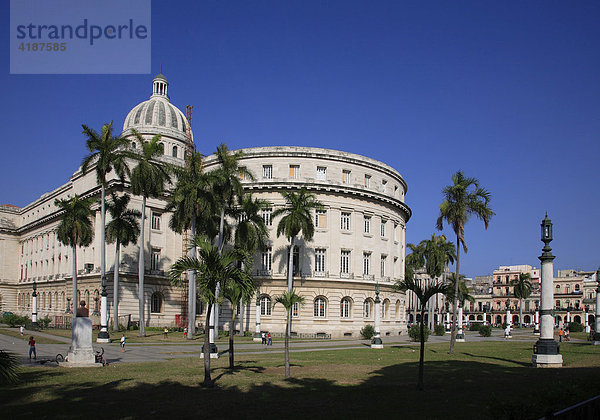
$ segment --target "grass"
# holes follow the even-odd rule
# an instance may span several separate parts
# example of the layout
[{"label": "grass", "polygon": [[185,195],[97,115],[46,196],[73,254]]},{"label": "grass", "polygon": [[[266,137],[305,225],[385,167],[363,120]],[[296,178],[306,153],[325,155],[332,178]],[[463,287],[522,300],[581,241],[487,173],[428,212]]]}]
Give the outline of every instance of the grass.
[{"label": "grass", "polygon": [[495,342],[459,343],[453,356],[448,355],[448,344],[427,344],[425,359],[425,392],[416,391],[418,346],[389,346],[382,350],[356,349],[291,353],[293,379],[285,380],[283,376],[283,354],[238,354],[236,370],[229,371],[227,357],[212,361],[213,378],[217,380],[217,389],[205,389],[199,386],[203,378],[202,361],[197,357],[158,362],[115,364],[100,369],[22,368],[21,383],[0,388],[0,406],[4,418],[58,416],[65,418],[86,417],[162,418],[167,417],[272,417],[301,418],[331,416],[335,418],[376,414],[407,418],[540,418],[549,411],[555,411],[594,396],[600,388],[600,348],[588,344],[572,342],[560,345],[566,367],[559,369],[535,369],[530,367],[532,347],[530,342]]},{"label": "grass", "polygon": [[21,339],[28,342],[30,336],[33,336],[37,344],[63,344],[63,341],[53,340],[53,339],[40,336],[36,335],[35,332],[31,332],[27,333],[22,336],[17,330],[13,330],[8,328],[0,328],[0,332],[1,334]]}]

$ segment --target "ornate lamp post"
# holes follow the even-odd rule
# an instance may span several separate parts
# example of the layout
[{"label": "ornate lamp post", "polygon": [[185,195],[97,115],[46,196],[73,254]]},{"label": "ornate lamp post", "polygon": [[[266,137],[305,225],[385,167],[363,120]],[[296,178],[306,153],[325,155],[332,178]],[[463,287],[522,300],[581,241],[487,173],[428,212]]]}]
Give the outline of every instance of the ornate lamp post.
[{"label": "ornate lamp post", "polygon": [[93,298],[95,302],[94,311],[92,313],[93,316],[98,316],[99,314],[98,307],[98,303],[99,299],[97,296]]},{"label": "ornate lamp post", "polygon": [[463,329],[463,305],[462,305],[459,300],[458,305],[458,321],[456,337],[456,342],[464,342],[465,340],[465,335]]},{"label": "ornate lamp post", "polygon": [[595,317],[595,329],[592,338],[592,345],[600,345],[600,287],[600,266],[596,273],[596,280],[598,284],[596,290],[596,294]]},{"label": "ornate lamp post", "polygon": [[541,317],[540,338],[534,346],[534,353],[532,357],[532,363],[534,367],[562,367],[563,360],[559,350],[559,345],[554,339],[554,318],[553,301],[554,297],[553,272],[553,261],[555,257],[551,252],[549,244],[552,240],[552,224],[546,215],[541,224],[541,240],[545,244],[542,255],[539,258],[541,262],[541,308],[540,313]]},{"label": "ornate lamp post", "polygon": [[66,314],[72,313],[71,310],[71,298],[65,298],[67,299],[67,303],[65,313],[68,313]]},{"label": "ornate lamp post", "polygon": [[32,326],[34,329],[38,329],[37,314],[37,286],[35,280],[33,283],[32,304]]},{"label": "ornate lamp post", "polygon": [[371,348],[382,349],[383,345],[380,335],[380,319],[381,313],[379,293],[379,286],[377,281],[375,286],[376,294],[374,309],[374,326],[375,332],[371,344]]},{"label": "ornate lamp post", "polygon": [[253,336],[253,341],[258,342],[262,342],[261,329],[261,322],[260,315],[261,317],[260,298],[260,292],[257,288],[256,309],[256,327],[255,332]]},{"label": "ornate lamp post", "polygon": [[535,301],[535,324],[533,334],[539,336],[540,334],[539,315],[539,301]]},{"label": "ornate lamp post", "polygon": [[507,299],[505,303],[506,305],[506,322],[507,326],[511,326],[512,322],[511,321],[510,302],[510,299]]}]

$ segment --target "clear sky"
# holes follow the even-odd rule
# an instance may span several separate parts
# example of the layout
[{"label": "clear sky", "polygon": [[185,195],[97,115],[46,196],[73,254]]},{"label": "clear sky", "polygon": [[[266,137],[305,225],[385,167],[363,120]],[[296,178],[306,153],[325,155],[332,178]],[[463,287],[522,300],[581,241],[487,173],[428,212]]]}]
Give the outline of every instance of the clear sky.
[{"label": "clear sky", "polygon": [[[85,154],[81,123],[97,128],[113,119],[118,133],[129,110],[150,96],[152,76],[163,66],[172,103],[184,111],[187,104],[194,105],[193,131],[198,149],[208,155],[223,141],[231,148],[274,145],[317,146],[353,152],[383,161],[397,169],[408,183],[406,202],[414,212],[407,226],[407,242],[417,242],[434,234],[443,188],[458,169],[478,179],[492,194],[491,206],[496,213],[487,232],[476,218],[465,226],[469,253],[461,261],[461,271],[470,276],[489,274],[500,265],[525,264],[539,266],[541,221],[546,210],[554,225],[555,268],[596,269],[600,263],[600,1],[467,2],[429,1],[247,1],[152,1],[152,75],[9,75],[8,30],[1,30],[0,113],[3,131],[0,158],[0,202],[23,206],[67,181]],[[9,23],[8,1],[0,5],[0,20],[6,29]],[[455,242],[451,229],[443,232]]]}]

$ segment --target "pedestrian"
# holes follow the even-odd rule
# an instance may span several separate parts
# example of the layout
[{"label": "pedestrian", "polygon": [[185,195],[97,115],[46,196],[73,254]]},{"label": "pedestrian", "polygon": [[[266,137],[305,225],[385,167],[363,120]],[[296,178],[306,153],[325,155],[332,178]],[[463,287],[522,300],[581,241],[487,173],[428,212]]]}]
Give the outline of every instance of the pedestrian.
[{"label": "pedestrian", "polygon": [[36,350],[35,344],[36,344],[33,336],[30,336],[29,343],[30,348],[29,349],[29,360],[31,360],[31,356],[33,352],[34,357],[34,361],[37,357]]},{"label": "pedestrian", "polygon": [[567,327],[565,330],[564,336],[565,342],[568,341],[570,341],[569,334],[569,330]]},{"label": "pedestrian", "polygon": [[267,345],[272,346],[272,338],[270,332],[268,332],[267,335],[268,341]]},{"label": "pedestrian", "polygon": [[186,340],[187,338],[188,330],[186,326],[183,331],[183,335]]},{"label": "pedestrian", "polygon": [[562,328],[561,327],[558,333],[559,337],[559,342],[562,342],[563,340],[563,338],[564,332]]},{"label": "pedestrian", "polygon": [[23,336],[24,334],[24,327],[22,324],[20,327],[20,335]]},{"label": "pedestrian", "polygon": [[264,345],[265,345],[267,341],[266,340],[266,336],[265,332],[261,332],[261,341],[262,339],[261,343]]},{"label": "pedestrian", "polygon": [[166,326],[164,329],[164,338],[166,339],[168,335],[168,329]]},{"label": "pedestrian", "polygon": [[122,336],[120,340],[120,344],[122,349],[122,352],[125,352],[125,337],[123,333]]},{"label": "pedestrian", "polygon": [[508,339],[510,336],[510,325],[507,325],[505,331],[505,339]]}]

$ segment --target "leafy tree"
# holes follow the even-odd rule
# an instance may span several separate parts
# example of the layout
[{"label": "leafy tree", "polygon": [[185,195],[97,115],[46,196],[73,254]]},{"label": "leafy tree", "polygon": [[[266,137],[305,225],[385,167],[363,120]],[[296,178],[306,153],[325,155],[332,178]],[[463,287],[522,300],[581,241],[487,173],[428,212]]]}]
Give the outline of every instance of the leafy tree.
[{"label": "leafy tree", "polygon": [[269,207],[269,203],[261,199],[254,199],[251,194],[247,193],[240,197],[239,207],[235,211],[235,215],[238,221],[235,231],[234,240],[234,246],[245,251],[251,256],[259,249],[263,249],[268,237],[268,231],[261,213],[265,209]]},{"label": "leafy tree", "polygon": [[[82,125],[83,133],[87,137],[86,144],[88,150],[90,154],[84,157],[81,168],[84,175],[92,166],[95,166],[97,180],[101,187],[101,225],[100,270],[102,290],[102,322],[106,324],[107,318],[106,285],[105,266],[105,216],[106,212],[105,207],[105,197],[107,184],[107,175],[113,171],[123,180],[125,175],[129,175],[129,170],[126,159],[132,156],[131,152],[125,147],[130,143],[126,138],[112,136],[112,120],[111,123],[103,125],[100,134],[86,125]],[[106,339],[108,334],[104,329],[108,325],[101,325]]]},{"label": "leafy tree", "polygon": [[115,243],[115,260],[113,273],[114,279],[113,286],[114,290],[113,295],[113,329],[118,332],[119,328],[118,311],[119,297],[119,275],[120,253],[121,246],[126,246],[136,241],[140,233],[140,228],[138,220],[142,215],[138,210],[128,209],[128,205],[130,201],[130,196],[126,194],[120,197],[113,192],[111,195],[112,202],[107,203],[107,208],[112,220],[106,226],[106,236],[109,244]]},{"label": "leafy tree", "polygon": [[[323,205],[319,202],[314,194],[309,192],[304,186],[298,192],[288,191],[284,191],[281,193],[286,202],[285,207],[276,209],[273,213],[273,218],[282,216],[277,227],[277,237],[283,234],[287,237],[290,242],[288,261],[288,292],[293,291],[293,259],[294,249],[296,245],[296,239],[301,233],[306,241],[311,241],[314,234],[314,222],[311,213],[313,209],[321,209]],[[291,317],[288,313],[288,322],[291,322]],[[290,330],[290,324],[286,329]]]},{"label": "leafy tree", "polygon": [[515,297],[519,299],[519,313],[520,327],[523,328],[523,315],[522,311],[523,301],[531,295],[532,291],[531,274],[529,273],[520,273],[519,278],[517,279],[513,279],[510,283],[513,287]]},{"label": "leafy tree", "polygon": [[145,259],[144,256],[144,235],[146,202],[148,197],[159,197],[163,195],[165,182],[170,182],[170,178],[167,165],[159,161],[158,158],[163,155],[163,146],[160,142],[161,136],[159,135],[154,136],[150,141],[145,141],[139,132],[132,130],[138,141],[141,146],[141,151],[136,155],[137,165],[132,171],[131,176],[131,188],[133,194],[142,196],[142,201],[141,232],[139,238],[139,266],[138,270],[139,290],[139,312],[140,336],[145,336],[144,290]]},{"label": "leafy tree", "polygon": [[60,243],[66,246],[70,246],[72,250],[72,289],[73,317],[76,313],[77,303],[77,269],[76,250],[77,246],[87,247],[92,241],[93,237],[93,228],[91,220],[92,214],[91,207],[95,200],[91,198],[82,198],[76,194],[71,199],[56,199],[54,203],[61,211],[61,220],[57,230],[57,238]]},{"label": "leafy tree", "polygon": [[418,390],[424,390],[423,380],[424,358],[425,337],[424,324],[424,318],[425,306],[429,299],[439,293],[444,294],[447,290],[447,285],[440,282],[432,283],[428,285],[422,285],[413,278],[405,278],[404,280],[400,280],[396,285],[397,289],[404,292],[410,290],[415,294],[421,305],[420,330],[420,354],[418,380]]},{"label": "leafy tree", "polygon": [[[192,244],[197,248],[197,255],[194,259],[187,256],[179,258],[171,267],[169,276],[173,284],[182,285],[182,274],[190,270],[194,270],[199,274],[196,278],[199,293],[207,303],[206,320],[205,326],[210,325],[210,317],[212,310],[212,306],[215,302],[217,297],[217,284],[221,284],[223,288],[228,289],[232,284],[236,284],[248,294],[254,287],[253,282],[247,271],[238,268],[238,262],[244,258],[244,252],[236,248],[221,251],[206,238],[201,236],[197,236],[193,238]],[[204,342],[204,378],[203,385],[207,387],[215,386],[210,371],[210,344],[208,330]]]},{"label": "leafy tree", "polygon": [[[473,215],[483,221],[486,229],[488,228],[489,222],[494,213],[489,206],[489,202],[491,198],[491,194],[479,185],[479,181],[475,178],[466,177],[462,171],[459,171],[452,176],[453,184],[445,187],[442,191],[444,199],[440,206],[440,213],[436,224],[438,229],[442,231],[445,220],[451,226],[457,238],[456,261],[456,277],[459,277],[460,263],[460,250],[461,244],[466,254],[468,250],[465,240],[464,229],[465,225]],[[454,354],[455,339],[455,327],[457,316],[457,310],[456,303],[453,303],[453,320],[451,327],[450,354]],[[455,294],[458,295],[458,290],[455,290]]]},{"label": "leafy tree", "polygon": [[[201,233],[213,238],[217,233],[214,216],[216,205],[213,195],[210,190],[210,178],[203,170],[202,154],[193,149],[187,158],[185,167],[175,169],[175,174],[177,181],[168,201],[166,210],[173,212],[169,224],[171,229],[179,233],[189,230],[191,238]],[[191,269],[188,273],[188,296],[188,331],[187,338],[192,339],[194,334],[196,313],[196,272]],[[196,257],[196,249],[192,245],[189,249],[188,257],[192,258]]]},{"label": "leafy tree", "polygon": [[275,299],[275,304],[279,303],[283,305],[286,311],[286,320],[285,343],[285,377],[288,378],[290,377],[290,371],[289,348],[289,334],[290,336],[289,325],[290,327],[289,319],[291,315],[291,311],[293,307],[296,303],[300,304],[304,303],[304,298],[296,294],[293,289],[283,293]]}]

